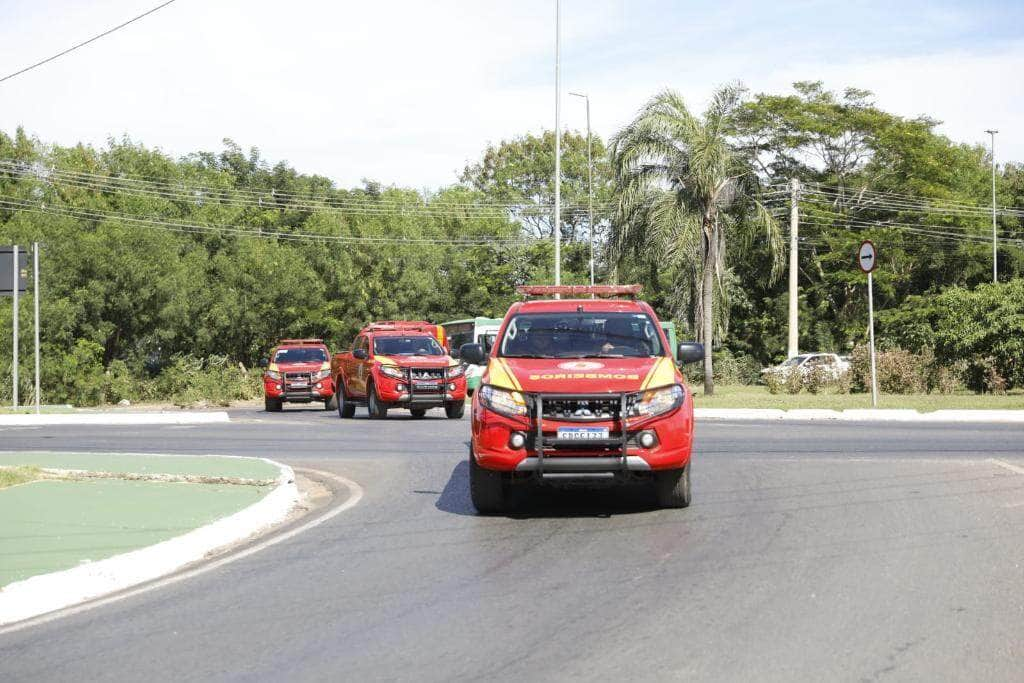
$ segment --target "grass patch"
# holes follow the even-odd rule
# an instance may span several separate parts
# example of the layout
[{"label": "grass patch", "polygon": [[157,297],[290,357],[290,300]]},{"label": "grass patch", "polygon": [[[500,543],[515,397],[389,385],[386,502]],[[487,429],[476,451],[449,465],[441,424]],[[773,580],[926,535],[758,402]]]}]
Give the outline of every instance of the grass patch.
[{"label": "grass patch", "polygon": [[[810,408],[840,410],[872,407],[870,394],[864,393],[843,394],[827,391],[816,394],[802,393],[794,395],[788,394],[770,394],[765,386],[740,386],[734,385],[716,386],[714,395],[710,397],[704,396],[702,386],[693,383],[694,406],[698,408],[775,408],[784,410]],[[969,392],[946,394],[879,395],[878,407],[885,409],[913,409],[924,412],[946,409],[1024,409],[1024,391],[1016,390],[1003,395],[977,394]]]},{"label": "grass patch", "polygon": [[12,467],[0,467],[0,489],[34,481],[41,478],[41,474],[38,467],[24,466],[16,466]]}]

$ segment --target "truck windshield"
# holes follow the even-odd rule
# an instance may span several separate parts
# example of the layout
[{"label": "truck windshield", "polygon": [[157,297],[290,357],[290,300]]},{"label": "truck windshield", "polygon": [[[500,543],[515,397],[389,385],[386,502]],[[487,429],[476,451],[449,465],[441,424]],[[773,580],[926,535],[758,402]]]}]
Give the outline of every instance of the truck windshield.
[{"label": "truck windshield", "polygon": [[607,313],[599,312],[577,313],[562,313],[524,314],[515,316],[509,323],[501,342],[500,355],[505,357],[544,358],[650,357],[664,355],[662,343],[655,323],[645,313]]},{"label": "truck windshield", "polygon": [[392,337],[382,337],[374,340],[374,355],[412,355],[443,356],[445,352],[435,339],[429,336],[396,336]]},{"label": "truck windshield", "polygon": [[274,362],[280,363],[301,362],[327,362],[327,357],[325,352],[322,348],[310,347],[301,347],[297,348],[286,348],[278,349],[274,357]]}]

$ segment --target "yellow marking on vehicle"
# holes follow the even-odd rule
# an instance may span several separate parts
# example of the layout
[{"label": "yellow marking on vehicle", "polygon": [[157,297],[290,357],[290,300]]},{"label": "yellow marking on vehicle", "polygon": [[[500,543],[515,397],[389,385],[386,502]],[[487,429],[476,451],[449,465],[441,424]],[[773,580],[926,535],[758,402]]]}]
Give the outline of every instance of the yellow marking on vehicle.
[{"label": "yellow marking on vehicle", "polygon": [[613,373],[546,373],[544,374],[533,374],[529,376],[531,380],[557,380],[580,379],[594,379],[635,380],[640,380],[639,374]]},{"label": "yellow marking on vehicle", "polygon": [[396,366],[399,364],[395,360],[387,356],[375,355],[374,360],[378,361],[381,365]]},{"label": "yellow marking on vehicle", "polygon": [[270,363],[268,366],[268,371],[278,371],[278,365],[275,363]]},{"label": "yellow marking on vehicle", "polygon": [[507,367],[505,363],[500,359],[491,359],[488,365],[487,373],[489,378],[488,382],[493,385],[501,388],[519,390],[521,387],[511,371]]},{"label": "yellow marking on vehicle", "polygon": [[651,386],[657,387],[674,383],[675,379],[675,369],[673,364],[669,358],[665,357],[661,357],[652,367],[648,373],[640,389],[645,390]]}]

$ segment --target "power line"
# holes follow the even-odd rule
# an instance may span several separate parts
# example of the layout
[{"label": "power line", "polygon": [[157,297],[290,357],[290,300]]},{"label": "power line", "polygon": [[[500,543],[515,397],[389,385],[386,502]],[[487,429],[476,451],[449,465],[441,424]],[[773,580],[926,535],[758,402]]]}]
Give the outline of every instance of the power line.
[{"label": "power line", "polygon": [[234,235],[234,236],[295,241],[329,242],[347,244],[394,245],[433,245],[457,247],[502,246],[527,245],[546,241],[532,238],[503,238],[495,237],[459,238],[387,237],[348,235],[326,235],[304,232],[284,232],[279,230],[267,230],[257,226],[215,226],[150,218],[115,212],[49,206],[36,202],[0,195],[0,208],[93,221],[110,220],[121,221],[155,229],[176,232],[203,234]]},{"label": "power line", "polygon": [[0,83],[8,80],[43,65],[93,42],[131,24],[175,2],[177,0],[167,0],[167,1],[125,22],[75,45],[41,61],[23,68],[0,79]]}]

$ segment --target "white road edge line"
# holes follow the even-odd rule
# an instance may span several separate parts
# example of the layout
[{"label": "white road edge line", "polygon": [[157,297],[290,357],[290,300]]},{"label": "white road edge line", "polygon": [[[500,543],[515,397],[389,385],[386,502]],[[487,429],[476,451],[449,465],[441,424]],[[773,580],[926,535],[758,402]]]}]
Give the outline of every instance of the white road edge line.
[{"label": "white road edge line", "polygon": [[130,588],[115,595],[97,598],[85,603],[61,609],[5,626],[0,628],[0,636],[37,626],[156,590],[200,575],[249,556],[283,541],[288,540],[329,520],[359,503],[363,496],[363,489],[358,483],[336,474],[315,470],[319,474],[339,482],[351,491],[349,498],[335,509],[300,526],[272,537],[247,548],[195,568],[166,577],[136,588]]},{"label": "white road edge line", "polygon": [[1024,475],[1024,467],[1017,466],[998,459],[991,458],[987,461],[993,464],[1015,473]]}]

